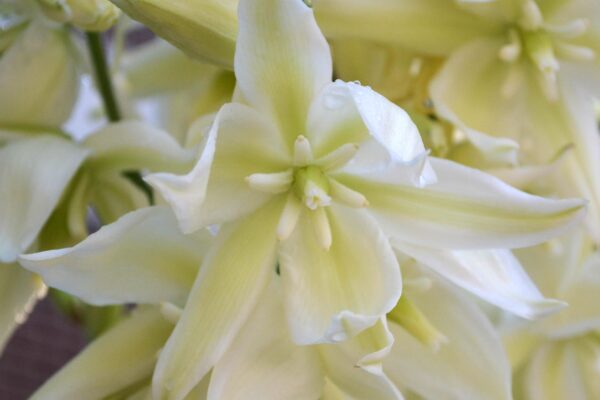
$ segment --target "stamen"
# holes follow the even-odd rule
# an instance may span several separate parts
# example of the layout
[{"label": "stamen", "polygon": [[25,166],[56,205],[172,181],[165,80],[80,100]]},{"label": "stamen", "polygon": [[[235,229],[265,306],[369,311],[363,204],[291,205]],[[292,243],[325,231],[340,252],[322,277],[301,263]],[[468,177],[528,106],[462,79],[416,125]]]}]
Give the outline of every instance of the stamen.
[{"label": "stamen", "polygon": [[160,312],[165,318],[165,319],[174,324],[178,322],[180,318],[182,313],[182,309],[171,303],[161,303],[160,308]]},{"label": "stamen", "polygon": [[548,24],[544,24],[544,29],[563,39],[570,39],[578,37],[585,33],[589,27],[590,23],[588,19],[580,18],[571,21],[565,24],[557,25]]},{"label": "stamen", "polygon": [[562,58],[569,59],[575,61],[590,61],[595,59],[596,55],[595,51],[587,47],[574,45],[563,42],[556,42],[554,47],[558,55]]},{"label": "stamen", "polygon": [[280,218],[277,228],[277,235],[278,239],[282,241],[287,239],[293,232],[297,224],[302,208],[302,204],[298,198],[293,193],[289,193],[288,197]]},{"label": "stamen", "polygon": [[342,203],[351,207],[358,208],[365,207],[369,205],[369,203],[365,196],[358,192],[353,190],[342,184],[330,178],[330,193],[333,198],[341,203]]},{"label": "stamen", "polygon": [[420,57],[416,57],[411,60],[409,68],[409,73],[411,77],[417,77],[421,72],[423,63],[423,59]]},{"label": "stamen", "polygon": [[525,77],[522,68],[514,65],[509,67],[510,68],[501,89],[501,93],[503,97],[509,99],[513,97],[519,90],[522,86]]},{"label": "stamen", "polygon": [[331,247],[332,241],[332,237],[331,230],[325,208],[320,207],[310,213],[313,226],[316,237],[319,244],[323,249],[327,250]]},{"label": "stamen", "polygon": [[289,189],[293,181],[293,172],[291,169],[282,172],[274,173],[258,173],[250,175],[245,178],[251,188],[263,192],[276,194],[285,192]]},{"label": "stamen", "polygon": [[328,171],[337,169],[343,166],[349,162],[356,154],[359,148],[359,146],[350,142],[339,147],[333,151],[316,161],[316,165],[320,166],[324,171]]},{"label": "stamen", "polygon": [[313,161],[313,156],[312,149],[310,143],[303,135],[299,135],[296,140],[294,146],[294,166],[305,166],[309,164]]},{"label": "stamen", "polygon": [[499,54],[500,59],[506,62],[513,62],[517,60],[521,54],[522,50],[521,42],[518,33],[514,30],[509,30],[509,43],[501,47]]},{"label": "stamen", "polygon": [[522,7],[522,16],[520,20],[520,24],[523,29],[532,31],[538,29],[542,26],[543,22],[543,16],[537,4],[534,0],[524,0]]}]

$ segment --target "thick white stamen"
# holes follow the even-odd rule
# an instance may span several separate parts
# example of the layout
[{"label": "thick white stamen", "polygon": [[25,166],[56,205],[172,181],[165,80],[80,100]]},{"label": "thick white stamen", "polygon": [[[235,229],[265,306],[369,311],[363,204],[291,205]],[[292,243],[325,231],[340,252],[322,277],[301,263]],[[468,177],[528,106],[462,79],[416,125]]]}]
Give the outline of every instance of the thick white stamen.
[{"label": "thick white stamen", "polygon": [[304,136],[300,135],[296,140],[294,146],[294,166],[305,166],[309,164],[313,161],[313,156],[312,149],[310,143]]},{"label": "thick white stamen", "polygon": [[327,250],[331,247],[332,241],[332,237],[331,230],[327,215],[325,209],[320,207],[310,213],[313,226],[316,237],[319,244],[323,249]]},{"label": "thick white stamen", "polygon": [[291,192],[288,197],[279,221],[277,228],[277,236],[279,240],[286,240],[291,235],[295,228],[299,218],[302,208],[302,204],[298,198]]},{"label": "thick white stamen", "polygon": [[259,191],[276,194],[285,192],[289,189],[293,181],[293,172],[291,169],[286,171],[275,173],[258,173],[250,175],[245,178],[251,188]]},{"label": "thick white stamen", "polygon": [[517,32],[514,30],[509,31],[509,43],[500,48],[499,55],[500,59],[506,62],[513,62],[517,60],[521,54],[522,50],[521,42]]},{"label": "thick white stamen", "polygon": [[324,171],[328,171],[337,169],[343,166],[349,162],[356,154],[359,148],[359,146],[350,142],[339,147],[333,151],[316,161],[316,165],[320,166]]},{"label": "thick white stamen", "polygon": [[359,208],[368,206],[369,203],[365,196],[358,192],[353,190],[342,184],[330,178],[330,191],[331,197],[340,202],[351,207]]},{"label": "thick white stamen", "polygon": [[423,63],[423,59],[420,57],[416,57],[411,60],[409,68],[409,73],[411,77],[417,77],[421,72]]},{"label": "thick white stamen", "polygon": [[596,57],[596,53],[591,49],[587,47],[579,46],[570,44],[563,42],[556,42],[554,47],[559,57],[569,59],[575,61],[591,61]]},{"label": "thick white stamen", "polygon": [[522,16],[520,20],[520,24],[523,29],[530,30],[537,30],[542,26],[543,22],[543,16],[540,9],[537,4],[534,0],[524,0],[522,7]]},{"label": "thick white stamen", "polygon": [[590,24],[588,19],[581,18],[573,20],[565,24],[557,25],[548,24],[544,24],[544,29],[563,39],[570,39],[575,38],[580,36],[586,32]]},{"label": "thick white stamen", "polygon": [[162,303],[160,306],[160,310],[162,315],[170,322],[174,324],[178,322],[180,318],[182,313],[182,309],[170,303]]},{"label": "thick white stamen", "polygon": [[513,97],[521,88],[525,77],[523,71],[519,66],[512,65],[502,86],[501,91],[502,96],[507,99]]}]

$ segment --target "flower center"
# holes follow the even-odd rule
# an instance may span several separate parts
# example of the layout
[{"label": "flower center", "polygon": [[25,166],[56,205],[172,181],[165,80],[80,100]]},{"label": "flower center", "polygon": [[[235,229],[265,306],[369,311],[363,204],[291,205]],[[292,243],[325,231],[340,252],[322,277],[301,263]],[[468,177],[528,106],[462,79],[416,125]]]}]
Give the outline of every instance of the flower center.
[{"label": "flower center", "polygon": [[310,165],[305,167],[297,168],[294,173],[293,190],[294,193],[309,209],[314,210],[318,207],[323,207],[331,205],[331,198],[329,194],[330,190],[330,184],[328,178],[320,168],[314,165]]},{"label": "flower center", "polygon": [[[538,72],[539,81],[548,99],[553,100],[558,97],[557,74],[560,68],[559,59],[566,59],[576,61],[586,61],[596,58],[593,50],[586,47],[571,44],[566,42],[585,33],[589,24],[585,19],[576,19],[562,25],[552,25],[545,22],[543,15],[535,0],[522,0],[521,14],[516,24],[509,29],[507,43],[499,50],[499,58],[508,63],[515,63],[523,54],[532,62]],[[517,74],[518,69],[513,68],[507,77],[503,90],[503,94],[508,97],[515,93],[522,82],[522,77]]]}]

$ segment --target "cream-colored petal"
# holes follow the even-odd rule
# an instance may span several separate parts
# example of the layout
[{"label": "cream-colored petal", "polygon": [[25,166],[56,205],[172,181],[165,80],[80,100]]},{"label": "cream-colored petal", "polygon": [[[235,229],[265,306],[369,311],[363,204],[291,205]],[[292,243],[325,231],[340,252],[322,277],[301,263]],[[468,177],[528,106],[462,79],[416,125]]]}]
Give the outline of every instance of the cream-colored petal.
[{"label": "cream-colored petal", "polygon": [[77,71],[75,50],[71,45],[67,30],[50,28],[41,21],[30,22],[26,30],[13,42],[10,48],[3,53],[0,62],[0,126],[5,128],[23,126],[58,128],[70,115],[78,94],[79,77]]},{"label": "cream-colored petal", "polygon": [[212,240],[211,235],[205,230],[189,235],[183,235],[178,229],[177,222],[171,210],[165,205],[138,210],[126,215],[113,224],[107,225],[72,248],[54,250],[21,256],[20,262],[24,267],[41,275],[47,284],[77,296],[90,303],[98,305],[129,303],[149,303],[172,302],[180,305],[184,304],[200,265]]},{"label": "cream-colored petal", "polygon": [[238,0],[194,0],[185,2],[174,0],[111,0],[132,18],[137,20],[191,56],[202,61],[207,61],[228,68],[232,68],[237,30],[237,24],[236,11]]},{"label": "cream-colored petal", "polygon": [[347,83],[338,80],[324,88],[311,104],[307,125],[307,135],[318,157],[323,156],[349,143],[353,143],[359,147],[358,152],[343,170],[350,173],[355,172],[379,174],[382,170],[396,165],[418,184],[424,184],[433,181],[435,177],[426,160],[421,165],[418,161],[427,153],[417,128],[405,111],[368,87],[355,83]]},{"label": "cream-colored petal", "polygon": [[446,400],[470,399],[507,400],[511,399],[511,373],[509,364],[500,341],[487,317],[468,299],[464,297],[455,289],[437,279],[432,279],[433,285],[429,290],[410,293],[410,299],[449,340],[436,352],[417,340],[398,325],[390,321],[390,328],[395,338],[395,342],[390,355],[384,359],[384,369],[392,380],[401,387],[405,387],[427,399]]},{"label": "cream-colored petal", "polygon": [[325,85],[332,81],[332,62],[329,48],[314,19],[313,12],[304,2],[295,0],[247,0],[239,4],[239,21],[240,25],[235,60],[235,69],[238,85],[246,100],[256,108],[272,116],[290,148],[298,135],[303,134],[310,104],[312,100]]},{"label": "cream-colored petal", "polygon": [[144,308],[134,311],[132,315],[101,336],[93,342],[34,393],[31,400],[60,399],[103,399],[112,394],[149,378],[154,367],[158,353],[173,329],[173,325],[162,316],[159,308]]},{"label": "cream-colored petal", "polygon": [[12,333],[17,326],[25,321],[36,302],[38,298],[46,293],[46,288],[40,278],[20,267],[16,264],[0,264],[0,355],[6,343]]},{"label": "cream-colored petal", "polygon": [[251,317],[241,329],[238,335],[222,358],[213,369],[207,400],[229,399],[234,400],[250,399],[273,400],[315,399],[320,397],[324,383],[324,377],[318,353],[314,347],[296,345],[291,340],[285,317],[282,301],[279,279],[274,277],[259,300]]},{"label": "cream-colored petal", "polygon": [[140,121],[131,120],[110,124],[89,136],[83,141],[83,146],[92,150],[90,162],[93,163],[92,168],[100,170],[112,169],[117,170],[132,170],[147,169],[153,171],[186,172],[193,164],[193,151],[183,149],[170,134]]},{"label": "cream-colored petal", "polygon": [[437,182],[421,188],[381,183],[348,176],[335,178],[365,196],[370,204],[369,209],[377,218],[379,223],[388,234],[400,240],[432,248],[461,249],[525,247],[542,242],[563,232],[581,220],[585,211],[585,202],[577,199],[554,200],[533,196],[510,187],[498,179],[475,169],[465,167],[453,162],[431,157],[430,161],[438,178]]},{"label": "cream-colored petal", "polygon": [[266,202],[272,196],[251,189],[244,178],[254,173],[280,172],[291,166],[291,149],[286,149],[272,124],[257,112],[246,106],[239,104],[231,103],[224,106],[219,112],[209,132],[205,135],[198,161],[192,171],[185,175],[177,175],[162,173],[149,175],[146,179],[165,199],[173,208],[183,231],[190,232],[207,225],[234,220],[256,209]]},{"label": "cream-colored petal", "polygon": [[501,30],[502,26],[494,21],[481,18],[460,8],[453,2],[445,0],[312,0],[313,5],[319,24],[328,38],[366,39],[406,47],[426,54],[443,56],[448,54],[470,40]]},{"label": "cream-colored petal", "polygon": [[546,298],[542,295],[528,276],[519,262],[509,250],[480,250],[462,251],[438,250],[395,241],[394,246],[402,252],[414,258],[458,286],[495,305],[524,318],[538,318],[559,310],[566,305],[562,302]]},{"label": "cream-colored petal", "polygon": [[332,383],[344,394],[353,399],[360,400],[378,399],[385,400],[403,400],[401,393],[383,371],[381,363],[389,355],[394,339],[388,327],[384,317],[375,325],[343,343],[322,345],[318,347],[328,381]]},{"label": "cream-colored petal", "polygon": [[394,307],[400,295],[402,285],[399,267],[388,240],[371,217],[365,211],[333,205],[326,211],[332,235],[332,244],[328,251],[319,244],[306,209],[290,238],[281,243],[279,254],[288,321],[294,341],[299,344],[326,343],[344,341],[376,323],[379,318]]},{"label": "cream-colored petal", "polygon": [[162,352],[154,374],[153,383],[153,394],[155,399],[179,400],[184,398],[188,393],[218,361],[229,347],[248,318],[266,285],[275,273],[276,263],[275,253],[277,241],[276,236],[276,228],[283,204],[283,197],[267,204],[238,222],[222,226],[214,244],[205,259],[177,326]]},{"label": "cream-colored petal", "polygon": [[59,201],[65,189],[87,155],[85,150],[66,140],[53,136],[42,136],[35,138],[16,141],[0,148],[0,198],[2,202],[0,208],[0,262],[12,262],[21,253],[29,248]]}]

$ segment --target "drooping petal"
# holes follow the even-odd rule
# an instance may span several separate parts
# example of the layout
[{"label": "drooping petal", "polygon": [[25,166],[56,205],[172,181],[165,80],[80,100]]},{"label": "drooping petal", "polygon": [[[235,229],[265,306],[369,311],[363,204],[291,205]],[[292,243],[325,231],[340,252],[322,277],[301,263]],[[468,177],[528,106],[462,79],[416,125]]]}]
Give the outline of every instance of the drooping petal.
[{"label": "drooping petal", "polygon": [[100,399],[133,385],[138,384],[145,379],[149,379],[155,364],[158,352],[164,344],[173,328],[173,324],[162,316],[159,308],[144,308],[133,312],[131,316],[98,338],[56,374],[47,381],[30,399],[36,400],[47,399],[73,399],[77,398]]},{"label": "drooping petal", "polygon": [[393,322],[390,322],[390,328],[395,338],[395,342],[390,355],[384,359],[384,369],[390,378],[401,387],[405,387],[425,398],[438,400],[475,399],[506,400],[511,399],[510,368],[500,341],[487,317],[470,301],[462,296],[449,286],[435,279],[433,287],[425,291],[411,293],[410,298],[427,317],[447,338],[448,342],[442,345],[437,352],[420,342]]},{"label": "drooping petal", "polygon": [[304,2],[295,0],[247,0],[239,4],[239,30],[235,61],[235,69],[238,85],[247,101],[256,108],[272,115],[290,148],[297,136],[304,133],[306,119],[311,101],[322,88],[332,80],[332,63],[329,47],[314,19],[313,12]]},{"label": "drooping petal", "polygon": [[110,169],[119,170],[134,170],[147,169],[155,171],[186,172],[193,164],[194,154],[189,150],[183,149],[169,133],[155,128],[143,122],[131,120],[110,124],[84,139],[83,145],[92,150],[90,161],[95,169],[102,170]]},{"label": "drooping petal", "polygon": [[435,175],[425,159],[423,164],[416,162],[427,153],[417,128],[405,111],[371,89],[356,83],[347,83],[338,80],[324,88],[311,104],[307,125],[307,136],[314,148],[317,157],[324,156],[345,144],[352,143],[359,146],[359,152],[343,170],[350,173],[356,171],[377,174],[391,166],[398,165],[403,172],[418,184],[430,183],[435,180]]},{"label": "drooping petal", "polygon": [[6,128],[24,126],[58,128],[70,115],[78,94],[78,76],[75,55],[66,30],[49,28],[40,21],[32,22],[2,55],[0,62],[0,126]]},{"label": "drooping petal", "polygon": [[180,305],[184,304],[199,267],[211,242],[211,235],[205,230],[189,235],[183,235],[178,229],[177,222],[171,210],[165,206],[158,206],[135,211],[126,215],[113,224],[107,225],[72,248],[54,250],[21,256],[20,262],[24,267],[41,275],[47,284],[77,296],[90,303],[98,305],[128,303],[149,303],[172,302]]},{"label": "drooping petal", "polygon": [[0,355],[4,346],[17,325],[24,322],[35,303],[37,299],[46,292],[46,288],[38,277],[15,264],[0,264]]},{"label": "drooping petal", "polygon": [[319,243],[309,217],[302,215],[294,232],[290,238],[282,242],[279,254],[288,321],[294,341],[299,344],[326,343],[342,341],[375,324],[380,317],[392,309],[401,294],[401,279],[399,267],[388,240],[371,217],[361,210],[349,209],[342,206],[330,206],[327,212],[332,238],[332,246],[326,251]]},{"label": "drooping petal", "polygon": [[375,325],[343,343],[322,345],[319,346],[319,352],[323,361],[325,373],[328,378],[340,391],[354,399],[369,400],[367,399],[398,400],[403,399],[401,393],[383,371],[381,363],[389,355],[394,339],[384,319],[380,319]]},{"label": "drooping petal", "polygon": [[236,9],[238,0],[196,0],[183,2],[174,0],[111,0],[132,18],[138,20],[162,37],[178,47],[192,57],[228,68],[232,68],[237,28]]},{"label": "drooping petal", "polygon": [[438,250],[395,241],[394,246],[402,252],[414,258],[455,284],[483,299],[506,310],[522,317],[531,319],[541,317],[563,308],[565,304],[556,300],[546,299],[539,291],[523,269],[520,263],[509,250],[478,250],[464,251]]},{"label": "drooping petal", "polygon": [[251,189],[245,179],[249,175],[256,173],[280,172],[289,166],[288,162],[291,158],[291,149],[286,149],[272,124],[258,113],[247,106],[232,103],[224,106],[219,112],[201,147],[201,154],[194,168],[186,175],[177,175],[162,173],[149,175],[146,179],[167,201],[173,208],[184,232],[191,232],[209,224],[220,223],[233,220],[257,209],[269,199],[269,195]]},{"label": "drooping petal", "polygon": [[444,0],[373,0],[369,1],[353,0],[313,0],[313,5],[319,24],[328,38],[341,39],[366,39],[396,45],[432,55],[445,56],[466,42],[482,35],[492,33],[501,29],[501,25],[489,20],[483,19],[458,7],[452,2]]},{"label": "drooping petal", "polygon": [[275,273],[276,228],[284,199],[280,198],[273,201],[238,222],[222,226],[215,243],[206,257],[178,324],[160,356],[153,379],[153,394],[156,399],[181,400],[189,392],[221,357],[233,341],[250,314],[269,280]]},{"label": "drooping petal", "polygon": [[52,136],[42,136],[37,138],[16,141],[0,148],[0,197],[2,201],[0,209],[0,262],[13,262],[20,253],[27,250],[38,234],[58,202],[67,185],[87,155],[85,150],[66,140]]},{"label": "drooping petal", "polygon": [[513,188],[496,178],[474,169],[449,161],[431,157],[430,162],[439,179],[436,183],[420,188],[369,181],[356,177],[335,177],[342,183],[364,195],[370,203],[369,209],[377,218],[379,223],[388,234],[402,241],[433,248],[475,249],[480,248],[525,247],[542,242],[563,232],[575,224],[585,213],[585,201],[576,199],[553,200],[530,195]]},{"label": "drooping petal", "polygon": [[276,400],[312,399],[320,398],[324,383],[324,377],[317,349],[309,346],[298,346],[292,342],[287,325],[278,281],[274,281],[267,287],[251,317],[241,329],[237,337],[223,357],[213,369],[208,397],[209,400],[229,399],[253,399]]}]

